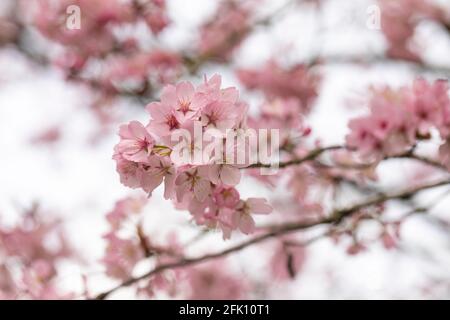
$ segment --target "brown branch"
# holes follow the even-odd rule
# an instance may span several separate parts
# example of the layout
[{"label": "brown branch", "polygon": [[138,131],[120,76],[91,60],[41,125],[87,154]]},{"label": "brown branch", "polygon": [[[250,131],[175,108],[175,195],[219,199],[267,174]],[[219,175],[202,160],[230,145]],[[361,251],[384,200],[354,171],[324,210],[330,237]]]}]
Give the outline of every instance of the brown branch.
[{"label": "brown branch", "polygon": [[446,179],[438,182],[430,183],[391,194],[380,195],[350,207],[336,210],[330,216],[318,220],[287,223],[272,227],[271,230],[264,234],[255,237],[240,244],[231,247],[225,250],[214,253],[207,254],[196,258],[185,258],[175,262],[160,265],[138,277],[132,277],[113,288],[97,295],[95,299],[101,300],[106,299],[109,295],[122,288],[127,287],[139,281],[166,270],[194,265],[199,263],[226,256],[230,254],[241,250],[255,244],[260,243],[272,238],[282,235],[322,225],[333,224],[338,224],[346,217],[364,208],[383,203],[390,200],[397,200],[407,199],[422,191],[450,184],[450,180]]},{"label": "brown branch", "polygon": [[[327,151],[343,149],[351,150],[345,146],[335,145],[316,149],[310,152],[306,156],[299,158],[294,159],[284,162],[280,162],[277,167],[277,164],[270,164],[256,163],[249,166],[243,169],[250,168],[270,168],[274,167],[283,168],[295,165],[298,165],[308,161],[314,160],[322,154]],[[436,160],[423,156],[417,155],[410,151],[405,153],[397,155],[389,156],[384,157],[382,160],[397,159],[409,159],[421,162],[425,164],[447,172],[449,171],[446,166],[442,164]],[[340,168],[347,169],[363,170],[373,166],[378,163],[370,163],[346,164],[336,163]],[[327,166],[321,163],[320,163],[320,165]]]},{"label": "brown branch", "polygon": [[303,163],[307,161],[314,160],[323,153],[327,151],[342,149],[343,149],[347,148],[345,146],[335,145],[337,146],[332,146],[320,148],[314,150],[310,152],[305,156],[300,158],[293,159],[285,162],[281,162],[277,164],[269,164],[257,163],[253,164],[245,168],[270,168],[274,167],[283,168],[294,165],[298,165]]},{"label": "brown branch", "polygon": [[431,166],[444,171],[447,172],[449,171],[446,166],[437,161],[433,159],[418,155],[410,153],[408,154],[391,157],[389,158],[397,158],[410,159],[418,161],[429,166]]},{"label": "brown branch", "polygon": [[311,67],[333,65],[343,65],[347,64],[352,65],[368,66],[381,65],[402,65],[411,67],[422,73],[427,72],[435,74],[442,74],[446,76],[450,76],[450,66],[444,65],[429,64],[421,61],[412,61],[377,55],[357,56],[333,55],[329,56],[319,56],[310,58],[307,64]]}]

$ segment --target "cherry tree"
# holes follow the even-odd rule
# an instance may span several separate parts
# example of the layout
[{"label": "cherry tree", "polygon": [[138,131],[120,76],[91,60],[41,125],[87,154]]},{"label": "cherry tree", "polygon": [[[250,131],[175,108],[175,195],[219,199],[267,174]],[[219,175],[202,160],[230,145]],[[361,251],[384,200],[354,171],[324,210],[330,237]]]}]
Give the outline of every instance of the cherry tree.
[{"label": "cherry tree", "polygon": [[[450,6],[431,0],[368,1],[356,9],[353,21],[343,21],[375,35],[382,48],[361,53],[337,54],[325,49],[301,47],[301,59],[294,49],[276,47],[261,64],[242,63],[246,48],[258,47],[254,40],[271,32],[290,15],[305,14],[314,20],[313,43],[326,43],[329,13],[336,11],[336,0],[291,0],[269,5],[263,0],[220,0],[194,29],[187,42],[178,46],[174,29],[179,22],[171,16],[177,2],[161,0],[18,0],[7,3],[0,17],[0,50],[13,52],[34,66],[55,72],[67,83],[88,96],[88,110],[95,118],[96,130],[91,142],[117,135],[110,152],[124,196],[116,200],[103,215],[107,230],[99,241],[105,245],[100,261],[102,276],[108,280],[108,288],[99,290],[87,271],[81,272],[83,290],[64,289],[57,286],[65,262],[86,266],[78,247],[65,237],[64,220],[46,212],[44,204],[22,210],[14,224],[0,223],[0,299],[107,299],[124,290],[139,298],[234,299],[274,297],[270,292],[274,281],[281,285],[298,280],[312,255],[308,253],[313,243],[328,241],[351,260],[379,245],[386,251],[402,250],[404,224],[418,216],[433,221],[434,232],[449,231],[449,217],[435,209],[448,199],[450,179],[450,100],[448,79],[450,64],[433,56],[421,32],[431,32],[448,43],[450,35]],[[315,125],[319,105],[326,94],[324,85],[336,67],[357,68],[360,73],[387,65],[395,71],[407,69],[407,77],[396,84],[377,80],[351,101],[327,101],[329,109],[358,109],[350,119],[329,119],[344,122],[347,131],[330,143],[319,134],[325,128]],[[31,139],[30,144],[52,145],[61,140],[62,125],[44,127]],[[152,205],[156,202],[170,203],[180,217],[176,223]],[[366,9],[372,4],[380,11],[379,25],[368,29]],[[397,173],[385,168],[394,162],[407,169],[410,174],[401,177],[399,182],[385,183]],[[254,258],[236,266],[236,254],[251,251]],[[295,48],[300,33],[288,33],[284,42]],[[263,275],[251,276],[251,263],[264,266]],[[160,232],[149,231],[156,223]],[[431,278],[426,289],[435,288]]]}]

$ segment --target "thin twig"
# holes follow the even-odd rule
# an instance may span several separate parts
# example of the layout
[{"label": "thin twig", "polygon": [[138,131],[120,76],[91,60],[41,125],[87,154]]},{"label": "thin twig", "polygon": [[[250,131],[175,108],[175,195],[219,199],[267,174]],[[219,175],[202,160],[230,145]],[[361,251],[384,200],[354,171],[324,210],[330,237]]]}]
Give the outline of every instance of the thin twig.
[{"label": "thin twig", "polygon": [[274,226],[271,231],[255,237],[240,244],[231,247],[225,250],[214,253],[207,254],[196,258],[185,258],[175,262],[160,265],[138,277],[132,277],[113,288],[97,295],[96,299],[102,300],[107,298],[109,295],[122,288],[127,287],[133,284],[165,270],[189,266],[214,259],[222,257],[241,250],[255,244],[260,243],[272,238],[282,235],[322,225],[333,224],[337,224],[346,217],[364,208],[379,204],[390,200],[399,199],[406,199],[411,197],[422,191],[450,184],[450,180],[446,179],[438,182],[430,183],[420,186],[402,191],[384,195],[379,195],[373,198],[358,204],[345,208],[336,210],[328,217],[313,221],[305,221],[283,224],[278,226]]},{"label": "thin twig", "polygon": [[271,168],[275,167],[279,168],[283,168],[294,165],[298,165],[303,163],[307,161],[313,160],[315,159],[323,153],[327,151],[342,149],[343,149],[347,148],[345,146],[335,145],[337,146],[332,146],[321,148],[316,149],[310,152],[305,156],[300,158],[293,159],[285,162],[281,162],[277,164],[271,164],[257,163],[253,164],[245,168]]}]

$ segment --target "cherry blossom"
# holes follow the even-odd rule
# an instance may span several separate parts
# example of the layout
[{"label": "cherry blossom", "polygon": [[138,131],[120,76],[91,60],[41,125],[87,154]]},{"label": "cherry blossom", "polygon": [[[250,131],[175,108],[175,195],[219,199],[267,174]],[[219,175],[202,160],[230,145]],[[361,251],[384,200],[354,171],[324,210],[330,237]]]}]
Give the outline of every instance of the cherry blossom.
[{"label": "cherry blossom", "polygon": [[[235,88],[221,88],[221,76],[215,75],[195,88],[190,82],[182,82],[176,85],[168,85],[162,90],[161,101],[152,102],[146,107],[151,117],[147,126],[135,121],[121,127],[119,134],[120,141],[115,147],[114,159],[123,184],[132,188],[140,188],[150,195],[164,181],[165,188],[164,195],[165,199],[172,199],[177,207],[188,209],[198,224],[221,229],[225,238],[230,238],[232,230],[238,229],[247,234],[254,232],[255,224],[251,214],[268,214],[272,209],[263,199],[251,198],[247,200],[240,200],[238,191],[229,188],[239,184],[241,177],[241,170],[251,163],[239,164],[229,161],[241,149],[237,140],[232,140],[232,145],[214,154],[201,154],[201,160],[188,158],[186,162],[178,161],[177,152],[187,152],[189,156],[195,153],[197,143],[202,145],[207,138],[191,138],[191,134],[195,135],[198,130],[202,133],[214,131],[222,145],[225,132],[247,127],[243,115],[248,107],[238,100],[239,94]],[[171,137],[184,129],[189,136],[184,139],[185,148],[177,151]],[[230,205],[230,200],[224,200],[230,189],[234,205]],[[297,124],[298,120],[291,120]]]},{"label": "cherry blossom", "polygon": [[249,89],[262,91],[266,95],[268,99],[281,98],[295,98],[298,102],[298,112],[307,113],[311,108],[311,106],[317,96],[317,92],[319,88],[321,77],[315,72],[311,70],[305,65],[299,64],[286,69],[274,60],[271,60],[259,69],[239,69],[237,74],[241,82]]},{"label": "cherry blossom", "polygon": [[350,132],[347,136],[347,143],[349,147],[356,148],[365,157],[373,157],[380,159],[385,156],[399,155],[406,152],[415,145],[416,137],[428,139],[431,127],[445,132],[446,124],[441,123],[450,106],[450,99],[448,95],[448,84],[443,81],[437,81],[431,84],[422,79],[417,79],[411,87],[404,87],[398,90],[387,89],[375,90],[369,103],[371,110],[371,115],[354,119],[349,122]]},{"label": "cherry blossom", "polygon": [[2,248],[0,252],[0,299],[68,299],[73,297],[73,292],[64,292],[56,284],[60,278],[59,269],[60,262],[70,260],[77,261],[78,259],[68,243],[61,225],[57,220],[48,218],[48,213],[44,213],[37,205],[22,213],[22,220],[15,225],[10,227],[0,226],[0,244]]},{"label": "cherry blossom", "polygon": [[434,20],[440,23],[446,23],[445,9],[432,1],[412,0],[403,0],[397,1],[383,0],[379,0],[380,8],[382,14],[381,23],[382,30],[388,42],[388,47],[387,54],[394,58],[420,62],[422,59],[414,45],[413,37],[415,33],[415,29],[418,25],[420,21],[425,19]]},{"label": "cherry blossom", "polygon": [[[2,113],[8,134],[2,161],[8,183],[0,210],[12,211],[0,215],[0,299],[107,299],[123,289],[124,297],[151,299],[261,299],[284,297],[303,285],[301,294],[311,294],[307,287],[315,277],[325,284],[326,297],[341,296],[341,282],[332,278],[346,272],[336,261],[354,262],[378,253],[408,248],[405,243],[427,221],[427,229],[446,236],[450,225],[441,201],[448,200],[450,161],[450,102],[448,78],[450,68],[445,64],[445,39],[450,33],[450,12],[444,1],[424,0],[377,0],[381,15],[381,32],[373,31],[361,45],[368,49],[349,53],[347,44],[357,40],[361,25],[353,23],[349,32],[336,24],[349,22],[339,19],[323,26],[318,16],[334,13],[349,17],[351,6],[336,6],[323,0],[290,0],[268,5],[265,0],[221,0],[204,10],[184,11],[184,1],[144,0],[4,0],[0,8],[0,97],[10,111]],[[32,93],[18,91],[33,86],[35,80],[45,87],[59,83],[55,97],[46,95],[35,101],[25,116],[10,118]],[[288,30],[295,21],[309,27],[314,47]],[[42,205],[20,210],[36,198],[63,209],[56,218]],[[70,99],[57,110],[45,108],[67,93]],[[116,168],[110,178],[96,168],[109,169],[108,163]],[[29,133],[27,151],[22,145],[23,137],[16,129]],[[428,287],[449,283],[446,278],[432,280]],[[101,182],[90,184],[88,189],[77,188],[75,181],[85,186],[89,179]],[[90,247],[91,234],[99,231],[98,242]],[[414,226],[403,228],[414,215]],[[353,111],[357,116],[340,121]],[[428,259],[427,264],[446,259]],[[308,278],[312,271],[321,276]],[[318,254],[324,257],[316,264]]]},{"label": "cherry blossom", "polygon": [[229,59],[231,55],[236,48],[242,41],[248,33],[250,25],[249,22],[251,11],[248,7],[234,0],[228,0],[220,3],[219,7],[215,16],[203,26],[200,31],[199,51],[201,55],[215,58],[225,60]]}]

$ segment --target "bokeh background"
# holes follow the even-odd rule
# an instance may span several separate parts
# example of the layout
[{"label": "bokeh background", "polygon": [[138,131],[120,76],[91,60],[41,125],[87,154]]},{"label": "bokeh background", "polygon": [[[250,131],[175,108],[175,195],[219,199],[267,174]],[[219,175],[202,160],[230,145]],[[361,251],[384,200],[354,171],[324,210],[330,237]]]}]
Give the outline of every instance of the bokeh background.
[{"label": "bokeh background", "polygon": [[[50,215],[63,218],[65,234],[82,257],[82,263],[69,263],[61,265],[60,287],[82,290],[82,274],[90,278],[89,286],[94,293],[109,288],[113,283],[103,275],[100,260],[106,246],[101,236],[108,230],[104,215],[112,209],[117,200],[131,194],[140,194],[121,185],[112,159],[113,147],[118,142],[117,131],[120,124],[132,119],[146,121],[148,116],[143,107],[150,102],[124,98],[114,102],[107,113],[111,117],[105,124],[92,110],[93,94],[84,87],[65,80],[64,75],[58,68],[33,62],[11,44],[0,48],[0,222],[13,225],[23,210],[37,204]],[[324,75],[320,93],[308,122],[314,133],[325,145],[343,143],[349,119],[364,112],[368,87],[387,84],[397,87],[409,83],[418,75],[431,79],[447,77],[443,74],[425,71],[408,63],[377,60],[386,50],[386,41],[380,30],[367,27],[368,8],[377,3],[367,0],[328,0],[317,9],[315,1],[304,1],[294,10],[284,10],[270,26],[259,26],[234,54],[232,63],[224,65],[212,63],[204,65],[198,75],[181,77],[200,84],[204,75],[222,74],[225,85],[238,87],[255,113],[262,97],[244,90],[233,70],[240,67],[259,67],[272,57],[284,64],[309,61],[318,56],[342,57],[320,67],[320,72]],[[418,216],[410,219],[403,227],[401,241],[396,250],[387,250],[378,242],[359,255],[349,257],[344,246],[327,239],[314,242],[306,250],[305,264],[296,279],[287,283],[272,282],[268,291],[259,294],[264,298],[322,299],[369,298],[450,298],[450,226],[449,201],[441,201],[433,210],[436,219]],[[172,23],[155,39],[163,47],[177,50],[195,44],[196,30],[214,13],[219,1],[201,0],[167,0],[168,13]],[[163,199],[162,190],[157,189],[145,209],[147,231],[157,238],[174,231],[182,239],[188,240],[196,234],[196,227],[188,223],[189,214],[174,209],[172,203]],[[415,35],[426,62],[450,67],[450,36],[433,23],[425,22],[418,27]],[[233,267],[242,271],[242,276],[258,280],[268,277],[266,261],[261,253],[250,248],[233,255]],[[395,187],[414,177],[415,171],[400,161],[393,161],[380,167],[381,185]],[[265,196],[275,202],[283,202],[284,188],[267,189],[246,176],[239,189],[243,196]],[[243,238],[238,236],[224,243],[219,233],[207,234],[208,240],[193,247],[191,253],[200,253],[212,248],[223,248]],[[29,24],[28,35],[35,51],[48,53],[56,49]],[[284,7],[286,0],[266,1],[258,5],[258,15],[264,17]],[[116,293],[115,298],[132,298],[134,293],[126,289]],[[360,57],[375,57],[368,63],[352,63]],[[423,199],[433,199],[434,194],[424,193]],[[144,29],[137,31],[144,40],[147,36]],[[7,11],[7,1],[2,1],[3,12]],[[21,10],[33,10],[30,0],[30,7],[22,6]],[[364,232],[373,232],[369,224]],[[450,8],[447,0],[441,4]]]}]

